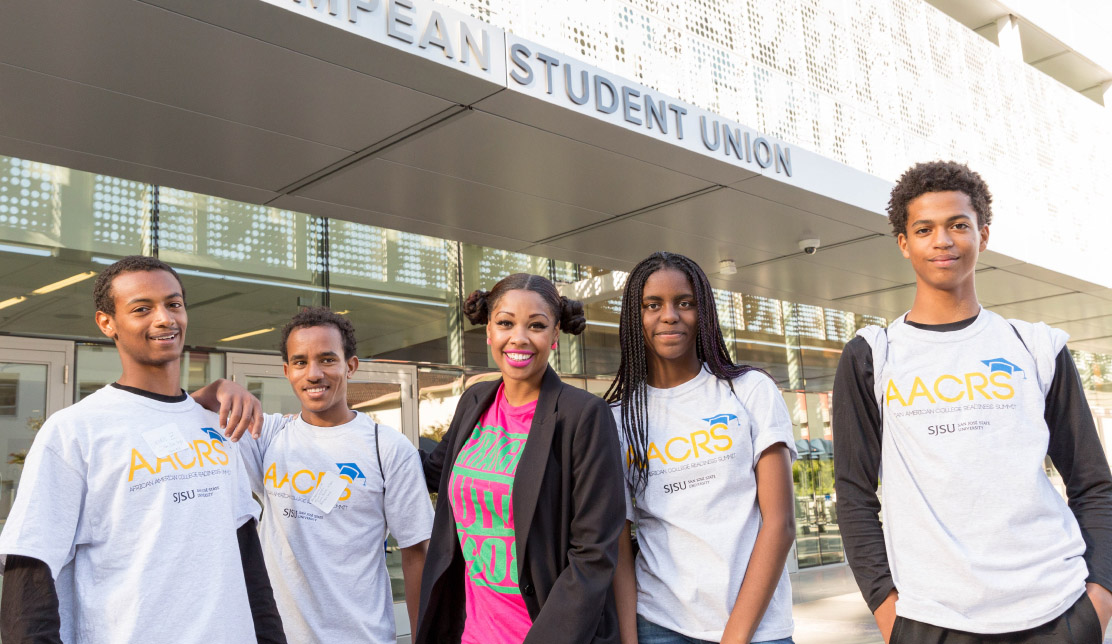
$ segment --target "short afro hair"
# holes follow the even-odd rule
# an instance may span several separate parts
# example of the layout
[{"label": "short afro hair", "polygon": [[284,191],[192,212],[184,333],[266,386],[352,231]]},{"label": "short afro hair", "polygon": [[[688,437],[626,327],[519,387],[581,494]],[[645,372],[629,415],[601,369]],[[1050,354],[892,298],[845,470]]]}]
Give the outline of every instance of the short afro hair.
[{"label": "short afro hair", "polygon": [[159,270],[167,272],[174,276],[181,288],[181,294],[184,302],[185,296],[185,289],[177,272],[169,265],[153,257],[138,255],[131,255],[123,258],[111,265],[99,274],[94,283],[93,294],[95,310],[111,315],[115,315],[115,303],[111,287],[115,278],[122,274],[133,272],[158,271]]},{"label": "short afro hair", "polygon": [[325,307],[308,307],[295,314],[283,328],[281,334],[280,349],[283,361],[288,363],[288,353],[287,348],[289,336],[294,330],[322,326],[334,326],[340,333],[343,346],[345,360],[356,356],[357,348],[355,329],[349,320]]},{"label": "short afro hair", "polygon": [[908,221],[908,204],[922,194],[934,192],[958,191],[967,195],[977,216],[979,228],[990,224],[992,217],[991,207],[992,197],[987,185],[981,176],[964,164],[953,161],[934,161],[925,163],[918,163],[903,173],[892,190],[887,208],[889,219],[894,235],[906,234]]}]

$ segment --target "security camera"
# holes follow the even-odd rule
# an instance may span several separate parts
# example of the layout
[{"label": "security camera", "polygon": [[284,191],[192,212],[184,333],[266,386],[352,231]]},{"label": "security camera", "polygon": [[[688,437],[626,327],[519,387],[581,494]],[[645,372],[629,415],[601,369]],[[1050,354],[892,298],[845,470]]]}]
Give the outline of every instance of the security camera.
[{"label": "security camera", "polygon": [[806,254],[810,255],[814,255],[817,251],[821,243],[820,238],[809,238],[805,239],[801,239],[798,243],[799,248]]}]

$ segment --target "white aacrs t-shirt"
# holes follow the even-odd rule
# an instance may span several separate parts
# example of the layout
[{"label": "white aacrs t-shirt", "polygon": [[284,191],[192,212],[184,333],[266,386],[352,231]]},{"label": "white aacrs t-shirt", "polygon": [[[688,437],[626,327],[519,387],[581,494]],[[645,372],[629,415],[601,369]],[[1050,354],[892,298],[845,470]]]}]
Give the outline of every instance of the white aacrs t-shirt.
[{"label": "white aacrs t-shirt", "polygon": [[[775,382],[761,372],[749,372],[729,383],[714,376],[705,367],[694,379],[670,389],[647,388],[648,484],[632,507],[626,485],[627,518],[636,524],[640,551],[636,561],[638,613],[651,622],[695,639],[719,641],[739,591],[761,522],[756,496],[755,464],[764,450],[778,442],[788,446],[793,462],[796,457],[791,419]],[[786,568],[752,641],[788,638],[793,632],[790,584]],[[630,447],[621,432],[621,408],[613,407],[624,455]]]},{"label": "white aacrs t-shirt", "polygon": [[[116,644],[123,642],[193,642],[239,644],[256,641],[235,530],[259,514],[237,448],[222,437],[217,417],[191,400],[169,404],[108,386],[48,418],[28,454],[17,497],[0,539],[0,554],[32,557],[47,564],[55,578],[61,604],[62,634],[64,642]],[[160,458],[154,447],[160,437],[186,448]]]},{"label": "white aacrs t-shirt", "polygon": [[[307,424],[300,416],[267,415],[260,439],[240,441],[252,484],[266,508],[259,528],[265,560],[288,641],[306,643],[362,642],[376,644],[394,644],[396,636],[391,590],[384,550],[387,528],[403,549],[430,538],[433,514],[418,452],[398,430],[379,424],[378,438],[382,470],[375,452],[374,421],[361,412],[352,421],[332,428]],[[348,484],[328,514],[309,501],[323,473],[341,476]]]}]

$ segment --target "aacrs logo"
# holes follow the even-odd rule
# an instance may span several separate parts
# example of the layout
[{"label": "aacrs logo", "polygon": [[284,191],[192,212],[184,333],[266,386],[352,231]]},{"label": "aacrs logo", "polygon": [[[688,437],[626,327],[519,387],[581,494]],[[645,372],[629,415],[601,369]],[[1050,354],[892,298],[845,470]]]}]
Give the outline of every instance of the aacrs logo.
[{"label": "aacrs logo", "polygon": [[899,386],[894,378],[889,380],[886,393],[886,402],[890,407],[894,402],[904,407],[925,402],[930,404],[953,403],[964,401],[993,400],[1007,400],[1014,397],[1016,391],[1011,383],[1018,372],[1026,379],[1024,369],[1004,358],[993,358],[979,361],[988,368],[988,374],[979,371],[962,374],[942,374],[929,383],[918,376],[909,384],[905,383]]},{"label": "aacrs logo", "polygon": [[210,428],[200,428],[206,437],[188,441],[189,448],[170,455],[156,459],[152,465],[138,449],[132,448],[128,480],[132,483],[137,473],[145,471],[152,475],[160,475],[164,470],[182,471],[225,466],[229,463],[228,455],[224,448],[224,439],[217,430]]},{"label": "aacrs logo", "polygon": [[[735,414],[719,414],[702,420],[708,424],[707,429],[699,429],[686,435],[672,437],[661,445],[654,442],[649,443],[646,454],[647,459],[650,463],[654,459],[665,465],[706,458],[729,450],[734,444],[727,432],[732,424],[736,426],[739,421]],[[627,467],[632,461],[632,450],[627,453]]]},{"label": "aacrs logo", "polygon": [[[288,485],[293,492],[304,495],[310,494],[316,487],[324,474],[323,471],[314,472],[308,469],[300,469],[292,473],[285,472],[279,477],[276,463],[272,463],[267,469],[264,475],[264,485],[272,489],[279,490]],[[338,475],[350,484],[359,483],[366,487],[366,478],[360,467],[355,463],[349,462],[347,463],[337,463]],[[347,487],[338,501],[344,501],[349,499],[351,495],[351,489]]]}]

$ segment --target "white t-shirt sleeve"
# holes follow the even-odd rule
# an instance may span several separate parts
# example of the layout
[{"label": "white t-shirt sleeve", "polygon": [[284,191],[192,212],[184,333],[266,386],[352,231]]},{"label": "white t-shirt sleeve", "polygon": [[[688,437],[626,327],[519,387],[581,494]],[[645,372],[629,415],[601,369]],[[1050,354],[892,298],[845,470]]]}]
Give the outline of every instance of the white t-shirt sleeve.
[{"label": "white t-shirt sleeve", "polygon": [[[6,562],[6,555],[18,555],[38,559],[48,565],[54,578],[58,578],[60,571],[73,558],[87,493],[85,467],[76,456],[76,445],[66,451],[58,426],[48,420],[30,449],[26,459],[17,496],[0,537],[0,564]],[[73,452],[68,459],[62,455]]]},{"label": "white t-shirt sleeve", "polygon": [[433,510],[426,486],[420,456],[416,448],[398,431],[387,426],[380,425],[378,429],[379,435],[379,447],[385,483],[385,498],[384,511],[388,529],[401,548],[412,546],[430,538],[433,520]]},{"label": "white t-shirt sleeve", "polygon": [[249,433],[244,435],[237,443],[250,484],[250,488],[253,492],[261,497],[266,494],[263,482],[265,471],[265,454],[275,435],[285,424],[288,420],[284,414],[265,414],[262,428],[258,440],[251,437]]},{"label": "white t-shirt sleeve", "polygon": [[251,519],[258,521],[261,515],[261,507],[252,495],[253,479],[248,474],[245,464],[244,452],[236,447],[232,447],[238,452],[238,459],[239,465],[235,469],[233,487],[235,515],[234,523],[237,528],[241,527]]},{"label": "white t-shirt sleeve", "polygon": [[789,449],[791,462],[797,461],[798,455],[794,440],[793,425],[782,395],[773,380],[761,372],[750,371],[734,381],[734,390],[751,418],[750,430],[753,447],[753,468],[765,449],[777,443],[784,443]]}]

